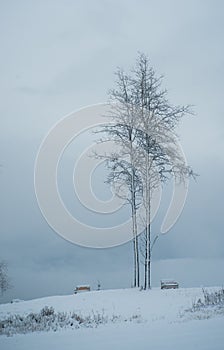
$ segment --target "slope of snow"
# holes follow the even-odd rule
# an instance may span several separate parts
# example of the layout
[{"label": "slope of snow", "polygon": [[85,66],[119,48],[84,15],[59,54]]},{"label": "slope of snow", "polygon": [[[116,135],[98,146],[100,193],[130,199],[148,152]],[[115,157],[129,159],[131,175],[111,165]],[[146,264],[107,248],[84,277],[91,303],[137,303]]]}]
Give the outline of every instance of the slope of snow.
[{"label": "slope of snow", "polygon": [[109,316],[122,316],[123,320],[136,315],[141,315],[142,321],[138,323],[109,323],[105,325],[101,325],[97,328],[84,328],[72,330],[68,329],[63,329],[56,332],[51,332],[32,333],[24,335],[16,335],[12,337],[0,336],[0,348],[4,350],[19,349],[24,350],[33,349],[52,349],[56,350],[85,349],[111,350],[115,348],[120,349],[136,349],[140,350],[149,349],[178,349],[187,350],[197,348],[197,350],[220,350],[224,348],[224,314],[208,319],[195,320],[191,318],[180,317],[186,309],[191,307],[193,302],[202,297],[202,290],[198,288],[190,288],[188,289],[166,290],[155,289],[148,291],[141,291],[134,289],[113,290],[89,292],[66,296],[57,296],[38,299],[12,304],[6,304],[0,305],[0,320],[15,314],[25,315],[31,312],[38,312],[45,306],[53,307],[57,311],[76,312],[84,316],[94,312],[104,313]]},{"label": "slope of snow", "polygon": [[17,303],[0,305],[0,317],[1,319],[10,314],[27,314],[31,312],[38,312],[45,306],[51,306],[57,311],[75,311],[84,315],[91,313],[92,311],[99,312],[103,311],[110,316],[115,315],[123,315],[129,317],[136,313],[141,314],[144,319],[151,320],[164,318],[171,320],[176,317],[179,312],[191,306],[194,300],[202,296],[202,290],[198,288],[182,288],[175,290],[161,290],[156,288],[149,291],[140,291],[137,289],[131,289],[111,290],[87,292],[74,295],[64,296],[56,296],[24,301]]}]

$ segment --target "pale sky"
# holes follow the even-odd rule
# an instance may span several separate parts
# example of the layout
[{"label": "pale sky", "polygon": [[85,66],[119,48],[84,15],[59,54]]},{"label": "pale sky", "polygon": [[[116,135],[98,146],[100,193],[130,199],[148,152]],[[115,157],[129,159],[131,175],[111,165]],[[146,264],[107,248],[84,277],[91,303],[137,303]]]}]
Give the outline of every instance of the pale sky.
[{"label": "pale sky", "polygon": [[[188,198],[182,215],[170,232],[158,242],[153,255],[153,285],[158,287],[161,277],[175,277],[185,286],[224,284],[220,271],[224,268],[223,204],[224,140],[223,102],[224,50],[223,46],[224,24],[223,19],[224,5],[222,0],[199,0],[195,1],[165,0],[97,1],[66,0],[14,1],[0,1],[0,69],[1,117],[0,140],[0,187],[1,199],[0,258],[8,262],[13,287],[2,300],[6,301],[15,298],[25,299],[54,294],[71,294],[76,284],[89,283],[95,288],[99,279],[103,288],[129,287],[132,279],[132,243],[115,248],[96,250],[79,247],[64,240],[51,229],[42,216],[36,201],[33,182],[34,164],[38,149],[43,138],[55,123],[70,112],[85,106],[106,101],[108,89],[114,87],[114,73],[118,65],[128,70],[134,63],[138,51],[146,52],[158,74],[164,74],[164,86],[168,89],[171,102],[175,104],[193,104],[196,115],[183,121],[179,131],[181,143],[189,163],[199,175],[196,183],[191,182]],[[153,225],[154,231],[159,230],[168,203],[164,203]],[[79,214],[86,218],[85,211]]]}]

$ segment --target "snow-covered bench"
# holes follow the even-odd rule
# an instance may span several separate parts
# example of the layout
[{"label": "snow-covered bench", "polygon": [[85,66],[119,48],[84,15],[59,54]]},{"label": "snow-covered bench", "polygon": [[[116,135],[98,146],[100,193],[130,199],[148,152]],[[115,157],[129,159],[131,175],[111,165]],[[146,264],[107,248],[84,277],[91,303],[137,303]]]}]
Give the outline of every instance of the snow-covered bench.
[{"label": "snow-covered bench", "polygon": [[179,288],[179,284],[176,281],[172,280],[161,280],[161,289],[174,289]]},{"label": "snow-covered bench", "polygon": [[79,285],[81,286],[77,286],[74,291],[74,294],[78,294],[77,293],[90,291],[90,286],[88,285]]}]

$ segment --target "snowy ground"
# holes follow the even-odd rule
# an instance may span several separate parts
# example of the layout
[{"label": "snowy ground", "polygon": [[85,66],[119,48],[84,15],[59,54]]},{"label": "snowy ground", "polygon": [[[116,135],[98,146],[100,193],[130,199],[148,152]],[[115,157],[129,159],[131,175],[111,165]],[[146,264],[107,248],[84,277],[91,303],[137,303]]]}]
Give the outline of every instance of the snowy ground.
[{"label": "snowy ground", "polygon": [[[96,328],[62,329],[57,331],[39,332],[9,336],[0,335],[0,350],[19,349],[23,350],[38,349],[45,350],[52,349],[56,350],[85,349],[99,350],[130,349],[144,350],[149,349],[175,349],[220,350],[224,348],[224,312],[214,312],[210,309],[202,312],[193,313],[184,311],[192,307],[192,303],[202,296],[202,290],[198,288],[181,289],[175,290],[162,291],[158,288],[150,291],[139,291],[134,289],[99,291],[67,296],[59,296],[44,298],[12,304],[6,304],[0,305],[0,320],[15,314],[26,315],[32,312],[38,312],[45,306],[51,306],[57,311],[74,311],[83,316],[95,313],[107,315],[110,319],[114,316],[120,317],[119,322],[102,324]],[[133,321],[129,321],[135,315],[139,316]]]}]

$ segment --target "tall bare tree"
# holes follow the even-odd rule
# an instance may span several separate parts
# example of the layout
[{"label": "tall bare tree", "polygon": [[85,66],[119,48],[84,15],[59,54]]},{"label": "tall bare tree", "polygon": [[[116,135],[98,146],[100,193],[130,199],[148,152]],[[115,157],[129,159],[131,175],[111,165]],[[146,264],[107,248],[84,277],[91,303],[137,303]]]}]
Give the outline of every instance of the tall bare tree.
[{"label": "tall bare tree", "polygon": [[[171,176],[175,175],[179,172],[188,176],[191,174],[191,170],[183,164],[178,163],[178,154],[175,150],[175,139],[173,136],[174,131],[180,119],[185,115],[191,113],[190,106],[172,106],[167,99],[167,91],[161,88],[162,82],[162,77],[157,77],[155,71],[150,65],[148,57],[144,54],[140,53],[137,59],[136,65],[133,71],[131,81],[133,92],[135,96],[135,105],[140,111],[138,115],[140,130],[137,135],[136,140],[143,151],[141,168],[143,176],[144,190],[145,220],[145,254],[144,289],[151,288],[151,201],[154,189],[158,186],[158,177],[154,175],[159,174],[159,180],[166,181]],[[176,166],[174,171],[174,164],[179,164],[179,167]]]},{"label": "tall bare tree", "polygon": [[[134,286],[139,286],[139,252],[137,212],[139,203],[142,202],[144,209],[144,213],[141,219],[144,224],[144,288],[147,289],[151,288],[151,256],[152,248],[151,219],[152,197],[155,190],[161,182],[164,182],[173,176],[178,177],[182,180],[186,177],[193,174],[191,169],[185,165],[180,158],[175,146],[175,129],[180,119],[184,116],[191,113],[190,106],[172,106],[167,99],[167,91],[161,88],[162,82],[162,76],[157,77],[155,71],[150,65],[149,58],[140,52],[134,68],[129,75],[125,74],[123,70],[118,69],[117,73],[116,88],[110,91],[111,114],[114,124],[105,126],[104,130],[107,132],[109,138],[119,144],[122,150],[119,154],[117,153],[109,156],[108,164],[111,171],[109,178],[110,182],[116,183],[117,192],[117,196],[125,196],[130,205],[132,210],[133,230],[134,264]],[[130,193],[125,195],[122,190],[125,185]]]}]

